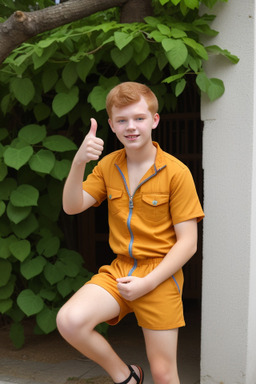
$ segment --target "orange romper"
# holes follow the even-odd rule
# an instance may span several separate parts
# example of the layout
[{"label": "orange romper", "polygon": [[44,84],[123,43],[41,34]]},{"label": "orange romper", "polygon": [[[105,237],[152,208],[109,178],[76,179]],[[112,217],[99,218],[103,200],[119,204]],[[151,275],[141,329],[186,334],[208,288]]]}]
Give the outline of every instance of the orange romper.
[{"label": "orange romper", "polygon": [[130,312],[134,312],[140,326],[148,329],[161,330],[177,328],[185,325],[183,313],[182,295],[183,283],[183,273],[181,269],[151,292],[133,301],[127,301],[120,294],[117,288],[116,278],[129,275],[143,277],[152,271],[162,260],[176,242],[174,225],[195,218],[200,222],[204,215],[190,171],[182,162],[162,150],[157,143],[153,142],[157,149],[155,162],[141,180],[132,197],[129,191],[129,184],[125,149],[115,151],[101,159],[83,184],[83,189],[97,200],[96,206],[100,205],[104,199],[108,198],[109,240],[110,246],[117,257],[111,264],[100,268],[98,274],[94,275],[88,283],[96,284],[104,288],[116,299],[120,306],[120,313],[118,317],[107,322],[114,325]]}]

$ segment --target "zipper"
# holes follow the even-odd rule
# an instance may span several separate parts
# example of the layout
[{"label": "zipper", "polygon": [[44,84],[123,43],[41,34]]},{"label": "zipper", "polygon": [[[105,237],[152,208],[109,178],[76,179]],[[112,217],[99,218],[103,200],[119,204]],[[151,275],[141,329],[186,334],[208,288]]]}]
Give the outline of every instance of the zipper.
[{"label": "zipper", "polygon": [[125,187],[129,198],[129,212],[127,222],[127,226],[131,237],[130,240],[128,248],[129,254],[130,256],[134,261],[133,267],[131,269],[128,273],[128,276],[131,276],[134,271],[137,267],[137,260],[133,255],[132,249],[133,247],[134,239],[134,235],[131,228],[131,220],[134,206],[133,199],[134,196],[136,192],[142,185],[155,176],[161,170],[167,166],[164,166],[161,168],[157,170],[157,169],[154,163],[154,166],[155,172],[141,183],[138,185],[133,194],[134,195],[131,195],[124,175],[122,171],[119,166],[115,164],[124,182]]}]

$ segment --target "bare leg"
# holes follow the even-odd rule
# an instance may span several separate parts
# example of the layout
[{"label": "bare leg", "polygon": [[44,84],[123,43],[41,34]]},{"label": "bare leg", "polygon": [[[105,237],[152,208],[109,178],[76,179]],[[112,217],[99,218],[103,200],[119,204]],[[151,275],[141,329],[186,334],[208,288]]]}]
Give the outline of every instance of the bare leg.
[{"label": "bare leg", "polygon": [[[60,333],[66,341],[83,354],[100,365],[111,377],[113,381],[118,383],[124,381],[131,374],[126,364],[122,361],[109,344],[106,339],[93,329],[99,324],[113,318],[119,315],[120,309],[119,305],[115,299],[104,289],[94,284],[89,284],[82,287],[60,310],[57,316],[57,325]],[[132,384],[134,379],[129,382]]]},{"label": "bare leg", "polygon": [[143,331],[146,345],[147,354],[150,365],[152,376],[155,384],[180,384],[177,367],[177,351],[178,329],[168,330],[159,331],[146,329],[144,327]]}]

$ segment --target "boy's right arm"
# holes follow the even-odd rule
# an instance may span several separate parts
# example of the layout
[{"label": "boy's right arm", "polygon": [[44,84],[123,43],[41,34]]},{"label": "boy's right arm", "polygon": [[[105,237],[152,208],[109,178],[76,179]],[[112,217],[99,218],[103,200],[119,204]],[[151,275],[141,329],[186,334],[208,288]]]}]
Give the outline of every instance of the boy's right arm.
[{"label": "boy's right arm", "polygon": [[89,194],[83,190],[82,185],[86,164],[93,160],[98,160],[103,150],[104,143],[101,138],[96,137],[97,129],[97,124],[96,120],[92,118],[91,121],[91,127],[89,132],[86,136],[80,147],[77,152],[73,160],[70,171],[65,184],[63,192],[63,207],[64,211],[68,214],[76,214],[81,212],[87,209],[96,203],[96,200]]}]

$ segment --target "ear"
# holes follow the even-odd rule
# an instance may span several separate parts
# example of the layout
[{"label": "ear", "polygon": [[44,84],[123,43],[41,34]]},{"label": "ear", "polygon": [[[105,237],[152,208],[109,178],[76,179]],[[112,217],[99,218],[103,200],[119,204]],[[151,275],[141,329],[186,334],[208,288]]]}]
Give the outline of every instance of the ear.
[{"label": "ear", "polygon": [[152,129],[154,129],[158,126],[160,119],[160,115],[158,113],[154,113],[156,114],[153,116],[153,122]]},{"label": "ear", "polygon": [[110,127],[113,132],[115,133],[115,132],[112,121],[109,117],[108,122]]}]

